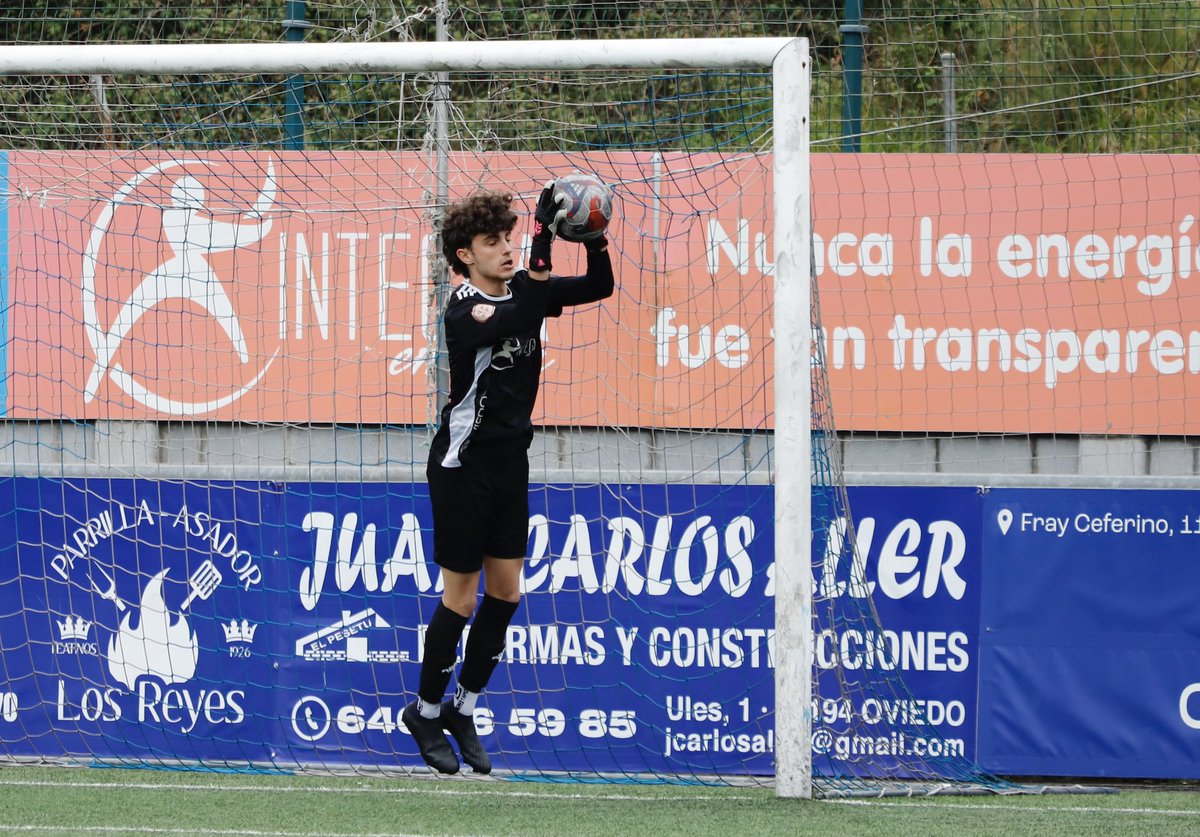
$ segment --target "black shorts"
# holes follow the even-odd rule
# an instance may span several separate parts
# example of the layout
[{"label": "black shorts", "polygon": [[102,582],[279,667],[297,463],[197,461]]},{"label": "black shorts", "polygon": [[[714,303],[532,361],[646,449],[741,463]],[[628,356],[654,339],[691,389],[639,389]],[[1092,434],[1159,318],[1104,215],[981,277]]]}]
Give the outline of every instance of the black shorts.
[{"label": "black shorts", "polygon": [[528,540],[529,501],[528,496],[529,464],[523,449],[519,455],[475,461],[457,468],[446,468],[433,460],[428,464],[427,475],[433,514],[434,560],[441,567],[461,573],[473,573],[482,569],[484,556],[507,559],[521,559],[525,557]]}]

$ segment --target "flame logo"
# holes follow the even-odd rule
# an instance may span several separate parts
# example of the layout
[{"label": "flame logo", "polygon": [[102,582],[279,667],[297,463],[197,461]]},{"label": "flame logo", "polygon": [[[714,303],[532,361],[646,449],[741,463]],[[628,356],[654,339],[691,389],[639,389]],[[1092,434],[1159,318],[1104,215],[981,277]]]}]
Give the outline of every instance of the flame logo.
[{"label": "flame logo", "polygon": [[119,626],[117,633],[109,642],[107,655],[110,674],[132,691],[137,678],[141,676],[153,676],[168,684],[187,682],[194,674],[198,657],[198,640],[181,612],[174,623],[162,597],[162,582],[167,573],[166,568],[150,580],[142,594],[138,613],[138,628],[132,628],[133,613],[126,614]]}]

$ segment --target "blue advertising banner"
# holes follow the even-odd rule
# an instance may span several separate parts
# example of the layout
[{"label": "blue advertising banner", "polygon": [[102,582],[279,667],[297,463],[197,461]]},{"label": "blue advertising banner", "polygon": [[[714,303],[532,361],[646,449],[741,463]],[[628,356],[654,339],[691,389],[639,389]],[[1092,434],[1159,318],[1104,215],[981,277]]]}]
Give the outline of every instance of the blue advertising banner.
[{"label": "blue advertising banner", "polygon": [[[265,765],[419,766],[415,745],[400,724],[401,709],[415,694],[426,626],[440,596],[440,575],[432,561],[428,498],[423,484],[305,484],[0,479],[13,511],[0,545],[0,740],[9,755]],[[505,659],[475,714],[477,723],[502,770],[763,774],[774,773],[774,536],[770,486],[533,486],[523,605],[508,633]],[[822,699],[814,751],[854,763],[869,749],[874,765],[910,763],[936,741],[950,756],[972,755],[975,625],[978,619],[977,498],[972,490],[855,489],[851,496],[861,513],[855,532],[864,562],[845,561],[826,543],[815,545],[817,599],[846,617],[823,625],[815,645]],[[836,693],[825,690],[834,677],[852,688]],[[869,594],[888,628],[874,624]]]},{"label": "blue advertising banner", "polygon": [[984,595],[981,618],[979,753],[982,766],[997,772],[1025,775],[1200,778],[1200,560],[1200,494],[1189,491],[1012,490],[992,490],[984,502]]},{"label": "blue advertising banner", "polygon": [[[769,492],[755,486],[550,486],[532,488],[530,549],[521,611],[509,631],[506,658],[475,715],[498,767],[516,770],[773,773],[773,604],[769,583],[773,522]],[[293,614],[277,650],[280,692],[287,696],[285,749],[324,760],[375,761],[394,752],[412,764],[416,748],[394,725],[417,686],[423,634],[441,593],[429,535],[425,486],[288,485],[281,500],[284,545],[290,558],[278,611]]]},{"label": "blue advertising banner", "polygon": [[814,770],[825,775],[861,766],[865,774],[893,768],[900,775],[917,763],[936,767],[938,760],[975,757],[977,646],[980,595],[979,528],[979,494],[975,488],[909,488],[859,487],[849,489],[857,550],[842,548],[848,535],[843,521],[835,521],[826,534],[815,580],[815,678],[819,697],[814,708]]},{"label": "blue advertising banner", "polygon": [[[7,756],[261,765],[417,766],[420,760],[398,717],[416,689],[424,631],[440,595],[440,576],[432,560],[427,491],[423,484],[299,484],[0,478],[5,510],[0,544],[0,749]],[[1187,778],[1200,777],[1200,564],[1200,496],[1192,492],[866,487],[849,490],[856,526],[836,518],[814,542],[815,641],[814,761],[817,771],[912,769],[950,756],[1001,774]],[[774,538],[770,486],[546,485],[533,489],[523,604],[507,638],[505,658],[475,717],[500,769],[550,771],[767,774],[774,773]]]},{"label": "blue advertising banner", "polygon": [[[440,595],[440,578],[432,561],[428,500],[424,485],[219,483],[10,479],[0,481],[14,511],[0,550],[1,736],[7,754],[293,766],[299,764],[419,765],[415,745],[399,724],[400,711],[416,692],[424,629]],[[769,489],[759,486],[534,486],[523,606],[507,637],[506,658],[475,716],[502,769],[528,770],[744,773],[773,773],[773,523]]]},{"label": "blue advertising banner", "polygon": [[51,757],[67,755],[138,761],[146,759],[263,762],[270,760],[270,742],[278,737],[271,657],[253,651],[257,629],[274,620],[271,597],[276,569],[258,512],[263,486],[107,480],[0,479],[9,525],[0,546],[0,672],[13,709],[0,725],[0,735],[9,754]]}]

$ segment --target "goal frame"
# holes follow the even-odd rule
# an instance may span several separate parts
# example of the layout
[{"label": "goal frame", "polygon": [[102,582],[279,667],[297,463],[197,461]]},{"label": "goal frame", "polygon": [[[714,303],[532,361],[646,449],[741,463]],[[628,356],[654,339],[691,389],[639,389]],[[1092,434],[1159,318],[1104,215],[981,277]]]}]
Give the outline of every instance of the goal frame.
[{"label": "goal frame", "polygon": [[809,132],[811,66],[807,38],[704,38],[404,43],[284,43],[66,45],[7,46],[0,51],[0,72],[9,75],[56,76],[64,75],[289,74],[444,72],[629,69],[771,69],[773,86],[774,311],[787,313],[774,317],[774,492],[776,623],[775,682],[776,794],[781,797],[812,798],[812,587],[809,556],[811,545],[811,477],[812,353],[809,317],[811,293],[811,206]]}]

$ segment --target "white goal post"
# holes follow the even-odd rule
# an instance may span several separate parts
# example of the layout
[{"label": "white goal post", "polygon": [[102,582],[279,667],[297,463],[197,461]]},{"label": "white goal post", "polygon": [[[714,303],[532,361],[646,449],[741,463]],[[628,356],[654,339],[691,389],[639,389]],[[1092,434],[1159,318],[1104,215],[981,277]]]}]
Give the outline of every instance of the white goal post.
[{"label": "white goal post", "polygon": [[810,59],[806,38],[733,38],[729,39],[676,39],[334,44],[291,44],[7,46],[0,50],[0,74],[29,76],[223,73],[276,74],[454,72],[622,69],[771,69],[773,74],[774,400],[774,484],[776,651],[775,690],[776,789],[779,797],[813,796],[811,744],[812,649],[811,504],[812,357],[810,322],[810,242],[811,220],[809,148]]}]

